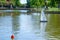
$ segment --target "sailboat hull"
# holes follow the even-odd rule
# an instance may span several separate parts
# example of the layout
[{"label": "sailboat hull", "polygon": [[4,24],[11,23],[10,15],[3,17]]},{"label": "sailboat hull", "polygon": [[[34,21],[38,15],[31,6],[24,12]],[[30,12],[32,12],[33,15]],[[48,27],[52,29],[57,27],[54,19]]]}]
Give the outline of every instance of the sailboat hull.
[{"label": "sailboat hull", "polygon": [[42,22],[49,22],[47,21],[39,21]]}]

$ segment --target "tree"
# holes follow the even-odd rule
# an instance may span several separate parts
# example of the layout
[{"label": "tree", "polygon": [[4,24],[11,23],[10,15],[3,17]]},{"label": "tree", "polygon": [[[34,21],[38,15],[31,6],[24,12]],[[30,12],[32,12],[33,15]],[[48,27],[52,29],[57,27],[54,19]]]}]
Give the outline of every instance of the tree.
[{"label": "tree", "polygon": [[16,6],[20,6],[21,5],[20,0],[15,0],[15,4]]},{"label": "tree", "polygon": [[60,0],[55,0],[57,5],[59,6],[56,7],[60,8]]},{"label": "tree", "polygon": [[35,0],[37,1],[35,3],[36,7],[40,7],[40,3],[39,0]]},{"label": "tree", "polygon": [[30,0],[30,7],[39,7],[40,5],[40,4],[39,0]]},{"label": "tree", "polygon": [[30,0],[27,0],[27,8],[30,8]]}]

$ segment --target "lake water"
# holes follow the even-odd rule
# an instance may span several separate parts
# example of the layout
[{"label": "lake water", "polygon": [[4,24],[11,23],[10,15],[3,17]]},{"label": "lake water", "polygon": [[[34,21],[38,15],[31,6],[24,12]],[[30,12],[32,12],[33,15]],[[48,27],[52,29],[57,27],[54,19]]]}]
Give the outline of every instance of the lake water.
[{"label": "lake water", "polygon": [[11,40],[11,35],[14,34],[15,38],[14,40],[60,40],[60,14],[52,14],[54,13],[50,14],[45,14],[46,17],[48,22],[40,22],[40,19],[41,13],[36,13],[28,12],[24,11],[26,12],[22,11],[24,12],[0,12],[0,40]]}]

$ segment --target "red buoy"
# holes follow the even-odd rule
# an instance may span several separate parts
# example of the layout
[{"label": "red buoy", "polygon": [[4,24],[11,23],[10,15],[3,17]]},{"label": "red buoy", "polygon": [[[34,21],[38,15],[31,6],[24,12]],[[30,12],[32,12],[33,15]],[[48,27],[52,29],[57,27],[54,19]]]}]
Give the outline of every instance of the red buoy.
[{"label": "red buoy", "polygon": [[11,39],[14,39],[14,35],[11,35]]}]

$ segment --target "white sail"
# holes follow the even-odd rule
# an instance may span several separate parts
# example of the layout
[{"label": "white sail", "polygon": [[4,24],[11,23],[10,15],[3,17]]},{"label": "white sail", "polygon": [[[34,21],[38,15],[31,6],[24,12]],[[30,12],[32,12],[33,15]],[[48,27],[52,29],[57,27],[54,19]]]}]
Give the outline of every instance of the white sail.
[{"label": "white sail", "polygon": [[41,14],[40,22],[41,21],[42,22],[47,21],[46,17],[44,13],[44,10],[46,9],[42,9]]}]

